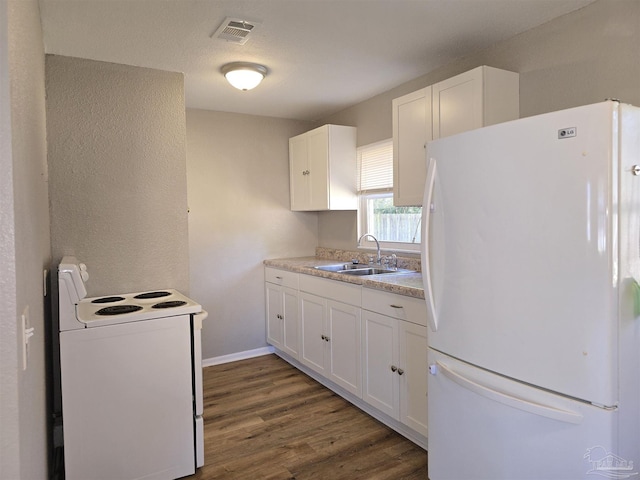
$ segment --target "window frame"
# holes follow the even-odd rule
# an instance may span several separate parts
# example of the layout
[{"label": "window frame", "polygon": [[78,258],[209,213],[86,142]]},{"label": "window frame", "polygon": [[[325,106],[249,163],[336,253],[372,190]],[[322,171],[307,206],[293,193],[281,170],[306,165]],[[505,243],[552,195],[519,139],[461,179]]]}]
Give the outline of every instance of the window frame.
[{"label": "window frame", "polygon": [[[368,225],[368,216],[367,201],[372,198],[389,198],[393,199],[393,185],[385,188],[380,188],[358,191],[357,228],[358,238],[370,232]],[[380,249],[383,250],[405,253],[420,253],[421,243],[417,242],[413,243],[409,242],[397,242],[385,241],[379,239]],[[360,186],[360,171],[362,150],[378,146],[382,144],[392,144],[392,139],[389,139],[358,147],[358,189]],[[357,248],[364,250],[377,250],[376,243],[368,237],[364,237]],[[419,222],[416,229],[421,228],[421,223]]]}]

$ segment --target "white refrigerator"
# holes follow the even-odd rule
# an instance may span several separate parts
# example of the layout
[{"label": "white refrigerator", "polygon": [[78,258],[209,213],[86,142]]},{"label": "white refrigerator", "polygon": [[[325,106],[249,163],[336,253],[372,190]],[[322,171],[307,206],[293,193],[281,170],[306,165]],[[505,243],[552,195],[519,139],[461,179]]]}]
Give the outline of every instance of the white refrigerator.
[{"label": "white refrigerator", "polygon": [[640,108],[608,101],[601,103],[508,122],[433,141],[427,148],[428,171],[423,208],[423,238],[422,268],[429,319],[428,378],[429,480],[640,478],[640,164]]}]

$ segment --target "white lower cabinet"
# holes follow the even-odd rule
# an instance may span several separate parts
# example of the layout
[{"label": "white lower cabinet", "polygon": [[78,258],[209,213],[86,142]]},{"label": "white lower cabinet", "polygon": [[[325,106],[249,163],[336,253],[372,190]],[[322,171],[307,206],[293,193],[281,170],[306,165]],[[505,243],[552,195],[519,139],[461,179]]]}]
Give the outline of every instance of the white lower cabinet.
[{"label": "white lower cabinet", "polygon": [[399,380],[397,372],[398,358],[398,323],[396,319],[365,310],[362,316],[363,333],[362,334],[364,346],[363,351],[363,400],[389,416],[399,419]]},{"label": "white lower cabinet", "polygon": [[302,339],[302,346],[300,358],[301,362],[321,374],[327,377],[325,359],[326,342],[325,337],[326,326],[325,322],[326,312],[326,299],[307,293],[301,292],[299,300],[300,304]]},{"label": "white lower cabinet", "polygon": [[290,272],[267,268],[265,272],[265,287],[267,330],[267,339],[268,343],[298,360],[300,343],[299,332],[299,326],[298,275]]},{"label": "white lower cabinet", "polygon": [[399,376],[400,382],[400,421],[422,435],[427,436],[427,381],[428,367],[425,355],[427,348],[427,327],[407,322],[399,321],[399,367],[398,374],[402,368],[405,372]]},{"label": "white lower cabinet", "polygon": [[266,287],[267,333],[268,343],[288,355],[284,357],[300,368],[315,372],[323,379],[328,380],[327,385],[371,414],[422,445],[426,444],[427,428],[427,350],[426,304],[424,300],[385,292],[348,283],[302,274],[297,274],[267,267],[265,271]]},{"label": "white lower cabinet", "polygon": [[328,337],[326,341],[328,348],[328,357],[329,379],[341,386],[356,396],[361,397],[362,393],[361,368],[361,311],[359,307],[328,300],[327,317]]},{"label": "white lower cabinet", "polygon": [[[426,305],[424,309],[424,315],[421,314],[424,301],[382,292],[373,292],[364,288],[363,293],[362,328],[363,350],[363,400],[381,411],[411,428],[422,435],[427,436],[427,329],[425,325],[401,319],[407,318],[420,323],[426,322]],[[395,317],[364,309],[366,307],[394,315]]]},{"label": "white lower cabinet", "polygon": [[300,292],[300,308],[302,328],[302,346],[300,358],[301,362],[356,396],[361,397],[361,365],[360,361],[361,341],[360,337],[361,323],[360,308],[325,298],[310,293]]}]

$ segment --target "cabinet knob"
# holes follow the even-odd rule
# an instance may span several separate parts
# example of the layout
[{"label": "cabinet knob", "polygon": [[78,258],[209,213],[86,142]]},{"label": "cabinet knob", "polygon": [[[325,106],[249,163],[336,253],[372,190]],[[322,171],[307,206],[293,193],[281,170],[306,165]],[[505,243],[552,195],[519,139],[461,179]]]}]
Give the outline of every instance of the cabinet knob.
[{"label": "cabinet knob", "polygon": [[400,368],[399,367],[397,372],[399,375],[403,375],[404,374],[404,370]]},{"label": "cabinet knob", "polygon": [[398,370],[396,366],[395,365],[391,365],[390,370],[391,368],[391,371],[395,373]]},{"label": "cabinet knob", "polygon": [[310,173],[310,171],[309,170],[305,170],[301,173],[304,175],[309,175]]}]

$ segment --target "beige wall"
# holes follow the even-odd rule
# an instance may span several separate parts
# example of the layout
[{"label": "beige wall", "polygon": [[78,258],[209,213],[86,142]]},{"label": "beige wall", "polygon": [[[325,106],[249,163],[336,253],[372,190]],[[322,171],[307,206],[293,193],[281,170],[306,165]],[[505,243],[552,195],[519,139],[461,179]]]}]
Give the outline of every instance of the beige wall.
[{"label": "beige wall", "polygon": [[63,255],[75,255],[88,265],[90,276],[87,286],[88,296],[92,296],[170,288],[189,293],[188,262],[188,240],[184,87],[182,74],[68,57],[46,55],[46,74],[49,170],[51,189],[51,234],[53,263],[57,264]]},{"label": "beige wall", "polygon": [[[523,117],[601,101],[607,98],[617,98],[627,103],[640,105],[640,0],[600,0],[584,8],[549,22],[506,41],[497,44],[477,54],[461,59],[421,77],[324,119],[320,123],[340,123],[358,126],[358,146],[392,137],[391,110],[392,99],[484,64],[520,73],[520,112]],[[340,248],[354,248],[357,240],[355,229],[347,226],[356,224],[356,213],[324,212],[319,215],[319,237],[321,246]]]},{"label": "beige wall", "polygon": [[[2,393],[0,403],[0,479],[47,479],[47,460],[45,364],[45,311],[43,293],[43,269],[48,268],[50,256],[46,151],[44,54],[37,0],[0,2],[0,273],[0,377]],[[22,369],[22,333],[20,317],[28,306],[29,326],[34,328],[34,335],[29,342],[27,370]]]},{"label": "beige wall", "polygon": [[264,292],[263,259],[313,255],[317,244],[317,214],[308,212],[290,212],[289,204],[288,138],[309,129],[310,125],[299,121],[190,109],[187,113],[187,158],[189,214],[189,235],[191,286],[191,296],[200,302],[209,313],[203,329],[203,358],[211,358],[267,346],[264,313]]}]

